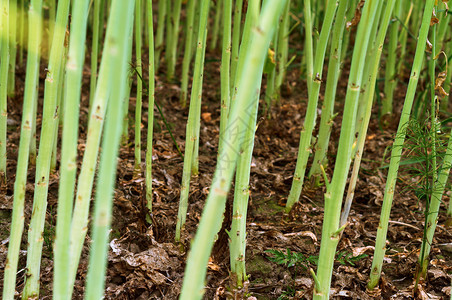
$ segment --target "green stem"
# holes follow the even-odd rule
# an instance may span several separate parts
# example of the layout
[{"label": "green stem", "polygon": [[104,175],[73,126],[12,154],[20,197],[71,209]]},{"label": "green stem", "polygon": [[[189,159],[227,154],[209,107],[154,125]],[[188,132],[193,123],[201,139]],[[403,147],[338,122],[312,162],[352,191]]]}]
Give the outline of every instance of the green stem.
[{"label": "green stem", "polygon": [[0,82],[0,182],[5,182],[7,177],[6,172],[7,162],[6,158],[7,132],[7,115],[8,79],[9,71],[8,73],[10,55],[9,51],[10,45],[9,38],[9,7],[10,9],[9,1],[1,1],[1,11],[2,17],[0,21],[2,35],[1,40],[1,47]]},{"label": "green stem", "polygon": [[220,68],[221,76],[221,112],[220,121],[219,144],[218,149],[222,149],[224,142],[224,133],[227,123],[229,111],[230,103],[230,75],[231,53],[231,30],[232,8],[232,0],[223,0],[224,7],[223,10],[223,40],[222,53],[221,70]]},{"label": "green stem", "polygon": [[399,124],[393,147],[385,190],[379,226],[378,226],[374,257],[373,260],[368,288],[372,289],[378,284],[379,280],[384,256],[386,247],[386,237],[388,228],[388,224],[394,193],[403,145],[404,144],[407,126],[415,94],[423,59],[433,8],[435,0],[428,0],[426,3],[420,30],[409,83]]},{"label": "green stem", "polygon": [[[389,42],[388,49],[388,54],[385,71],[385,76],[384,95],[382,103],[381,115],[389,114],[390,116],[392,113],[393,103],[393,94],[397,84],[397,75],[395,66],[396,66],[397,51],[399,30],[399,22],[393,21],[390,26]],[[403,1],[399,0],[395,10],[394,15],[398,17],[401,15]]]},{"label": "green stem", "polygon": [[56,229],[56,236],[54,250],[55,255],[54,280],[53,291],[54,299],[70,299],[69,276],[69,271],[68,264],[70,260],[70,230],[76,173],[77,169],[77,152],[79,117],[79,106],[80,102],[82,73],[84,60],[87,20],[89,5],[89,0],[85,0],[76,2],[72,9],[72,22],[66,71],[65,86],[65,100],[63,126],[59,195]]},{"label": "green stem", "polygon": [[336,95],[337,84],[340,72],[340,60],[342,48],[345,23],[345,15],[349,1],[340,1],[334,26],[328,65],[328,72],[325,91],[324,102],[322,106],[322,110],[318,137],[315,147],[315,154],[312,166],[309,173],[309,177],[320,174],[321,172],[320,166],[325,165],[326,163],[326,158],[333,120],[334,102]]},{"label": "green stem", "polygon": [[[308,66],[308,93],[309,97],[307,110],[304,123],[301,132],[299,144],[299,149],[297,158],[297,162],[292,185],[286,206],[286,212],[289,212],[293,206],[299,199],[301,192],[308,160],[311,150],[311,140],[317,116],[317,109],[320,87],[322,80],[323,67],[326,49],[331,30],[332,25],[339,1],[340,0],[329,0],[319,40],[317,46],[313,70],[315,74],[314,79],[310,73]],[[310,60],[308,55],[307,61]]]},{"label": "green stem", "polygon": [[88,127],[83,160],[79,176],[70,232],[70,262],[69,267],[70,277],[69,288],[73,289],[76,273],[78,266],[83,245],[88,228],[88,219],[91,196],[101,137],[102,130],[107,106],[111,94],[112,82],[109,76],[114,72],[111,52],[112,43],[117,41],[106,40],[104,47],[104,53],[110,53],[102,58],[97,86],[94,97],[93,106],[88,123]]},{"label": "green stem", "polygon": [[336,250],[341,234],[340,234],[344,227],[339,226],[342,201],[351,161],[351,156],[354,139],[354,132],[358,102],[360,93],[365,59],[370,38],[370,34],[377,10],[379,1],[366,1],[363,8],[360,22],[357,30],[356,41],[359,41],[359,47],[354,48],[351,64],[340,136],[334,171],[330,187],[325,194],[325,199],[324,218],[322,230],[322,235],[317,275],[320,285],[320,289],[314,288],[314,299],[329,299],[329,295],[333,268]]},{"label": "green stem", "polygon": [[224,0],[218,0],[216,4],[215,3],[216,8],[214,22],[214,24],[212,32],[212,37],[210,47],[213,51],[216,48],[219,35],[220,31],[219,32],[220,25],[222,18],[222,9]]},{"label": "green stem", "polygon": [[182,76],[181,89],[180,102],[182,107],[186,106],[188,86],[189,76],[189,71],[190,63],[192,59],[193,39],[193,31],[195,11],[195,6],[197,2],[196,0],[188,0],[186,30],[185,48],[182,69]]},{"label": "green stem", "polygon": [[282,16],[281,21],[279,25],[278,44],[276,55],[278,64],[278,72],[275,79],[275,88],[279,96],[280,93],[280,89],[284,80],[286,72],[288,59],[289,43],[289,36],[290,16],[289,11],[290,13],[290,7],[291,1],[289,0],[287,3]]},{"label": "green stem", "polygon": [[121,118],[123,98],[127,92],[127,74],[129,54],[133,42],[129,38],[129,34],[133,29],[134,1],[113,0],[107,30],[104,56],[110,56],[113,72],[109,75],[112,87],[111,100],[107,111],[105,131],[103,140],[102,151],[99,167],[99,173],[97,181],[96,199],[92,227],[92,241],[88,269],[85,299],[92,300],[103,299],[105,285],[105,276],[107,264],[108,243],[112,214],[113,198],[121,133],[121,122],[116,122]]},{"label": "green stem", "polygon": [[[148,118],[146,160],[146,199],[147,207],[151,213],[152,211],[152,164],[153,142],[154,109],[155,91],[155,70],[153,62],[154,60],[154,36],[153,23],[152,0],[147,0],[147,14],[149,41],[149,70],[148,105]],[[149,217],[147,217],[147,221],[150,222]]]},{"label": "green stem", "polygon": [[[143,86],[141,78],[138,78],[137,83],[137,89],[135,111],[135,124],[134,151],[135,161],[134,172],[134,176],[138,177],[141,173],[141,124],[142,108]],[[142,65],[141,53],[142,43],[142,32],[141,11],[142,7],[141,0],[136,0],[135,15],[135,52],[136,66],[135,71],[141,75],[143,70]]]},{"label": "green stem", "polygon": [[231,79],[230,83],[231,85],[231,95],[235,94],[233,89],[235,82],[236,73],[237,65],[239,58],[239,52],[241,36],[242,11],[243,7],[243,0],[236,0],[234,6],[233,30],[232,35],[231,63],[231,68],[230,66],[231,74]]},{"label": "green stem", "polygon": [[313,42],[312,37],[313,33],[312,28],[311,5],[311,0],[304,0],[304,4],[303,8],[305,27],[305,48],[304,59],[306,63],[306,77],[308,93],[308,98],[311,93],[311,86],[313,74],[313,67],[314,69],[313,62],[314,58],[313,53],[314,49],[313,48]]},{"label": "green stem", "polygon": [[229,147],[222,147],[209,195],[206,202],[199,226],[189,254],[185,273],[191,276],[185,276],[181,293],[180,299],[201,299],[203,290],[208,260],[216,235],[221,227],[225,205],[226,197],[231,185],[239,150],[243,140],[243,133],[237,136],[235,129],[242,133],[251,117],[250,109],[255,99],[253,95],[258,88],[258,84],[262,75],[263,67],[274,28],[286,2],[286,0],[268,3],[263,7],[259,22],[258,28],[252,31],[252,51],[248,52],[245,59],[239,62],[245,65],[239,75],[241,84],[238,89],[236,101],[232,106],[227,128],[225,132],[225,138],[229,143]]},{"label": "green stem", "polygon": [[[250,190],[249,189],[249,183],[252,154],[254,146],[254,138],[255,132],[261,82],[262,77],[261,76],[256,84],[257,88],[255,91],[250,109],[250,115],[247,122],[245,130],[244,139],[240,147],[237,164],[235,187],[234,191],[233,214],[230,235],[230,258],[232,278],[235,279],[238,287],[243,287],[246,276],[245,263],[246,241],[246,223],[248,203]],[[240,50],[239,61],[247,52],[252,51],[250,42],[251,36],[251,30],[256,27],[259,14],[260,0],[249,1],[246,17],[242,43]],[[241,88],[241,82],[238,82],[237,89]],[[241,72],[242,68],[237,70]]]},{"label": "green stem", "polygon": [[207,33],[207,23],[210,1],[211,0],[202,0],[201,4],[201,10],[199,26],[197,47],[194,70],[193,82],[190,105],[189,114],[186,131],[186,139],[184,161],[179,208],[176,229],[176,233],[175,237],[176,241],[180,240],[181,231],[185,223],[188,206],[188,196],[191,176],[193,168],[193,164],[196,157],[196,148],[195,144],[199,144],[199,133],[200,115],[202,91],[204,58],[206,37]]},{"label": "green stem", "polygon": [[[432,183],[428,182],[429,189],[425,208],[425,220],[424,233],[421,246],[418,262],[420,268],[417,276],[415,285],[417,286],[419,279],[424,278],[425,280],[428,264],[428,257],[432,240],[429,245],[427,242],[427,231],[430,231],[431,238],[433,238],[434,230],[436,226],[438,210],[440,205],[440,199],[436,198],[433,198],[434,188],[437,188],[438,180],[437,159],[436,161],[437,154],[436,147],[437,141],[438,121],[436,113],[437,111],[436,105],[437,101],[435,94],[435,70],[436,64],[435,60],[437,43],[436,38],[437,27],[434,23],[431,27],[431,38],[432,48],[431,57],[429,63],[430,89],[430,118],[431,122],[430,137],[431,151],[428,157],[431,157],[431,161],[428,161],[427,172],[431,173],[431,179]],[[437,6],[435,4],[434,11],[437,11]],[[431,230],[433,225],[433,233]]]},{"label": "green stem", "polygon": [[14,299],[15,288],[16,284],[16,276],[19,257],[20,244],[22,239],[24,224],[24,207],[27,179],[30,144],[32,137],[32,124],[34,119],[33,114],[38,91],[37,86],[37,79],[39,76],[40,54],[40,47],[42,32],[42,0],[31,0],[28,11],[29,17],[29,31],[30,35],[28,43],[27,66],[24,93],[24,98],[19,149],[14,187],[14,196],[11,227],[11,231],[5,268],[4,273],[3,292],[2,299],[6,300],[10,300]]},{"label": "green stem", "polygon": [[[95,90],[97,81],[98,61],[99,32],[101,24],[100,20],[100,16],[101,6],[102,0],[94,0],[93,22],[93,26],[91,50],[91,64],[90,85],[90,89],[89,108],[91,112],[92,105],[94,98]],[[102,25],[103,27],[103,22]]]},{"label": "green stem", "polygon": [[389,25],[391,13],[395,4],[395,0],[391,0],[386,3],[387,8],[382,18],[375,45],[371,54],[369,63],[370,67],[368,76],[362,79],[367,80],[367,84],[361,104],[364,106],[363,111],[363,118],[362,123],[358,131],[358,138],[352,174],[351,176],[343,211],[341,215],[341,220],[339,226],[343,226],[346,224],[353,199],[363,151],[367,134],[368,127],[371,115],[372,105],[375,91],[375,87],[383,48],[387,29]]},{"label": "green stem", "polygon": [[15,1],[10,1],[9,8],[9,27],[8,31],[9,47],[9,54],[8,83],[7,92],[8,96],[13,97],[15,94],[15,72],[16,66],[17,44],[17,20],[18,16],[17,5],[17,0],[13,0]]},{"label": "green stem", "polygon": [[39,289],[40,267],[43,241],[42,236],[44,227],[47,204],[47,199],[51,158],[54,140],[55,126],[58,126],[58,109],[57,104],[58,100],[58,91],[60,84],[62,58],[64,54],[64,41],[68,19],[70,0],[59,1],[56,22],[45,83],[43,116],[41,134],[39,149],[39,155],[36,162],[35,191],[33,202],[33,208],[28,235],[27,264],[27,273],[22,299],[26,299],[39,296]]},{"label": "green stem", "polygon": [[155,68],[156,72],[158,70],[160,62],[160,58],[161,52],[163,48],[163,41],[165,29],[165,19],[167,12],[167,0],[159,0],[158,5],[158,22],[155,41],[155,54],[154,58]]},{"label": "green stem", "polygon": [[170,33],[171,37],[169,38],[170,42],[169,56],[167,68],[168,70],[167,77],[171,80],[174,76],[176,63],[179,32],[180,16],[182,0],[175,0],[173,8],[172,6],[171,25],[171,31]]}]

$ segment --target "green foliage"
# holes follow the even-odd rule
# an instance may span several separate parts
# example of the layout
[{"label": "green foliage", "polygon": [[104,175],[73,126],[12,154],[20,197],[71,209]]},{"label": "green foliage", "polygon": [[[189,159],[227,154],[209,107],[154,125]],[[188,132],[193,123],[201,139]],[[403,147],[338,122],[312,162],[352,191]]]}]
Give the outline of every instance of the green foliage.
[{"label": "green foliage", "polygon": [[[310,255],[312,256],[306,256],[301,253],[293,252],[289,249],[286,250],[286,252],[274,249],[264,251],[274,256],[268,256],[269,260],[278,264],[284,265],[288,268],[296,266],[301,267],[306,270],[310,267],[318,264],[318,256]],[[353,256],[353,253],[346,250],[336,251],[336,259],[340,264],[344,265],[348,265],[355,266],[355,263],[368,256],[367,254],[361,254],[357,256]]]},{"label": "green foliage", "polygon": [[55,227],[49,224],[47,224],[44,226],[43,233],[43,238],[44,244],[46,248],[49,252],[51,259],[53,259],[53,254],[52,250],[53,244],[55,237]]},{"label": "green foliage", "polygon": [[264,251],[273,255],[267,258],[271,261],[281,265],[285,265],[288,268],[295,266],[301,267],[306,270],[312,265],[317,265],[318,260],[318,256],[311,256],[307,257],[301,253],[293,252],[288,248],[285,254],[283,251],[272,249]]},{"label": "green foliage", "polygon": [[337,251],[337,261],[342,265],[348,265],[355,266],[355,263],[368,256],[367,254],[362,254],[355,256],[353,256],[353,253],[349,252],[345,251],[347,250]]},{"label": "green foliage", "polygon": [[289,286],[286,291],[283,291],[281,295],[276,299],[278,300],[285,300],[292,299],[295,295],[296,291],[295,288]]},{"label": "green foliage", "polygon": [[[434,169],[433,159],[440,161],[444,158],[444,154],[446,147],[446,135],[440,131],[440,123],[435,119],[436,124],[432,124],[429,117],[425,121],[421,122],[415,119],[411,119],[407,125],[407,137],[404,146],[406,150],[401,162],[400,166],[406,166],[406,171],[412,176],[417,177],[416,181],[408,185],[407,189],[413,190],[417,198],[421,200],[429,201],[432,193],[434,192],[434,184],[432,181],[433,175],[441,170]],[[432,126],[438,129],[435,133]],[[442,164],[436,164],[439,166]]]}]

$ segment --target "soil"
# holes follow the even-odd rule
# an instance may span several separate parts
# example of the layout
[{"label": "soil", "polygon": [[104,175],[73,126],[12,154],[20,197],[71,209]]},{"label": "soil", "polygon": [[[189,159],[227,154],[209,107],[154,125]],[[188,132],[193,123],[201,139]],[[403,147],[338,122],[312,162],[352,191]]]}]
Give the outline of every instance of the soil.
[{"label": "soil", "polygon": [[[298,65],[293,64],[289,69],[279,102],[266,111],[264,100],[261,101],[250,180],[251,193],[247,221],[247,242],[246,265],[249,278],[245,287],[240,290],[230,287],[228,241],[226,231],[229,227],[232,198],[228,200],[224,225],[213,250],[206,278],[205,299],[312,299],[313,283],[308,268],[316,269],[315,257],[319,252],[322,226],[324,185],[318,186],[307,179],[300,200],[289,214],[284,214],[284,206],[290,189],[295,167],[300,133],[304,118],[307,100],[306,83]],[[175,244],[174,239],[183,162],[157,109],[155,115],[153,161],[153,193],[152,226],[146,222],[144,175],[134,176],[134,127],[130,121],[128,142],[120,148],[106,283],[106,299],[176,299],[180,292],[190,241],[195,234],[216,165],[220,112],[219,69],[220,63],[218,51],[209,51],[206,56],[200,142],[199,176],[192,178],[186,227],[183,232],[181,244]],[[379,125],[378,108],[373,112],[349,221],[338,247],[340,255],[334,266],[331,295],[333,299],[449,299],[451,292],[452,267],[450,243],[452,239],[452,231],[445,224],[445,205],[450,201],[450,191],[444,196],[432,249],[427,277],[415,293],[413,280],[423,234],[425,202],[419,200],[411,188],[416,184],[416,178],[407,171],[401,170],[392,208],[385,261],[380,285],[373,291],[366,291],[385,186],[388,158],[404,97],[404,84],[396,93],[396,115],[383,127]],[[17,93],[8,105],[8,180],[0,189],[0,269],[4,268],[9,237],[16,163],[19,140],[25,68],[19,64],[17,72]],[[179,82],[167,82],[162,64],[156,80],[156,98],[176,140],[183,153],[188,109],[179,105]],[[55,230],[58,189],[58,171],[54,171],[50,181],[41,276],[41,299],[50,299],[52,290],[53,262],[52,245]],[[79,161],[82,157],[87,127],[89,84],[89,67],[86,65],[80,118]],[[74,289],[73,299],[83,299],[90,239],[88,233]],[[327,177],[331,178],[340,130],[341,114],[334,121],[328,159]],[[305,256],[308,260],[290,267],[273,261],[275,256],[267,250],[275,250]],[[26,232],[32,206],[35,167],[30,165],[26,198]],[[17,292],[23,289],[26,252],[22,251],[20,255]],[[340,80],[336,111],[341,111],[345,96],[346,80]],[[143,146],[147,139],[148,107],[144,100],[142,127]],[[129,106],[130,118],[134,118],[135,98],[131,97]],[[24,234],[22,250],[26,250],[26,234]],[[0,272],[0,290],[3,283],[3,272]],[[41,66],[41,82],[46,70]],[[143,149],[142,172],[145,169]],[[344,68],[342,77],[349,75]],[[265,91],[264,79],[262,98]]]}]

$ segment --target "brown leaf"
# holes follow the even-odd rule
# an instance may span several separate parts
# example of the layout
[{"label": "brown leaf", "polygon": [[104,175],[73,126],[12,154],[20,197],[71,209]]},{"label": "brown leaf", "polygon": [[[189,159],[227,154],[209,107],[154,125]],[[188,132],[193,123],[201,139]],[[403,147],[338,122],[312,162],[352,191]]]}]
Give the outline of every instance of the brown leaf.
[{"label": "brown leaf", "polygon": [[442,86],[444,83],[446,79],[447,75],[447,70],[440,72],[435,80],[435,90],[439,93],[439,97],[445,97],[450,95],[444,90],[444,89]]},{"label": "brown leaf", "polygon": [[433,16],[431,19],[430,24],[430,26],[432,26],[439,23],[439,19],[438,18]]},{"label": "brown leaf", "polygon": [[204,122],[209,123],[212,121],[211,114],[212,113],[205,112],[207,113],[202,113],[201,116]]}]

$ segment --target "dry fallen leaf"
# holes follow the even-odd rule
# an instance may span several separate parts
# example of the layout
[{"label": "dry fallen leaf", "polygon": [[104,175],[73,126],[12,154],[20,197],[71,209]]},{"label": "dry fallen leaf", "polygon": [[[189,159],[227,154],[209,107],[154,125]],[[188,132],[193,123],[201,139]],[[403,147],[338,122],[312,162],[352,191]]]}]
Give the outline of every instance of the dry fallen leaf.
[{"label": "dry fallen leaf", "polygon": [[209,123],[212,121],[211,114],[212,113],[205,112],[207,113],[202,113],[201,116],[204,122]]}]

